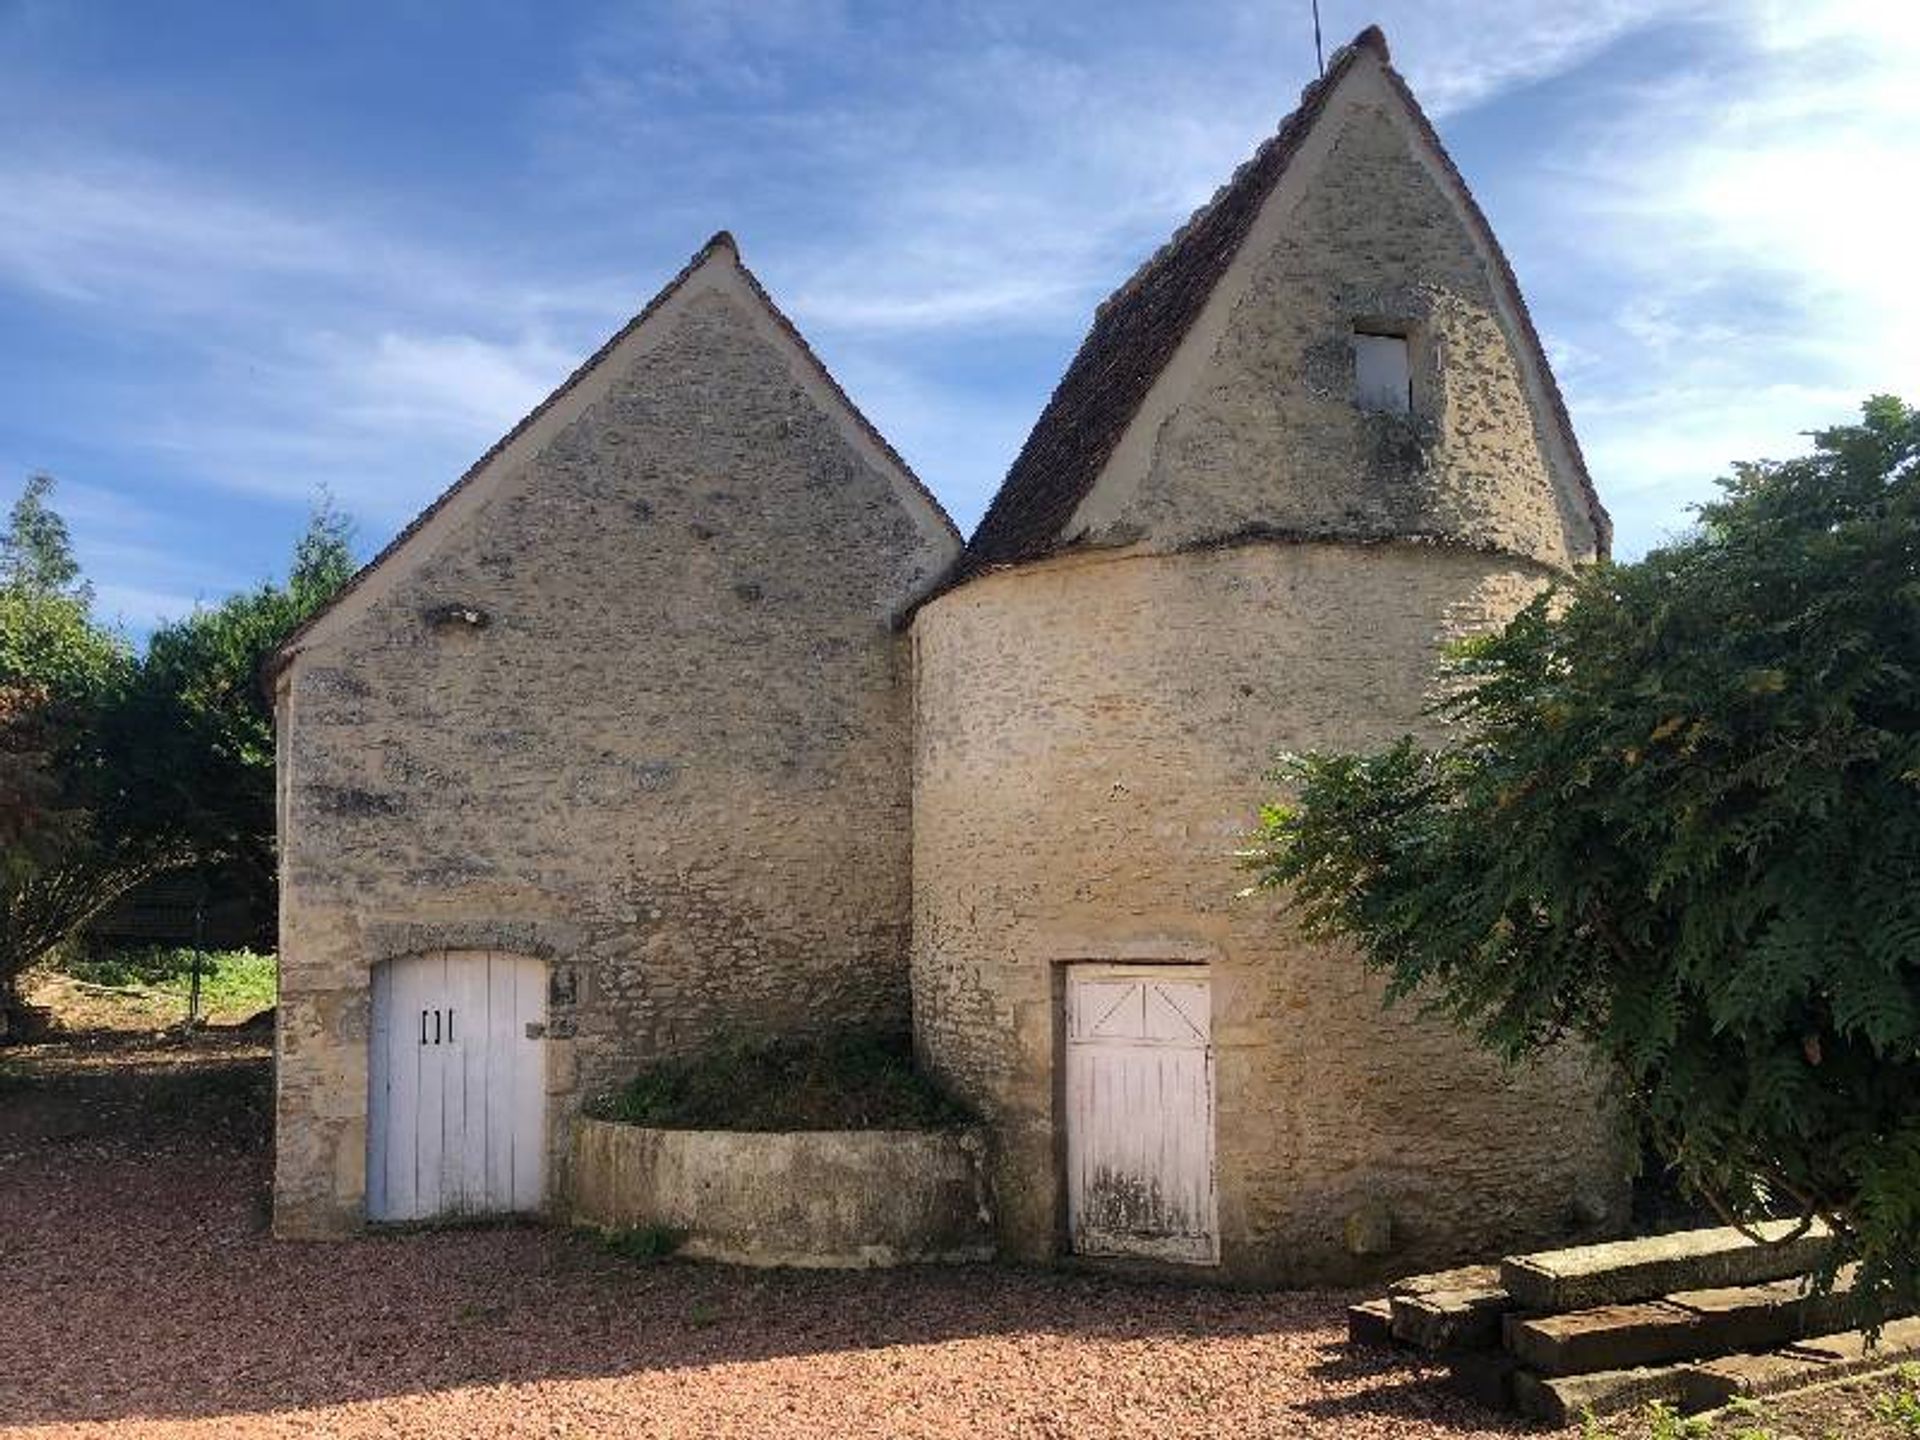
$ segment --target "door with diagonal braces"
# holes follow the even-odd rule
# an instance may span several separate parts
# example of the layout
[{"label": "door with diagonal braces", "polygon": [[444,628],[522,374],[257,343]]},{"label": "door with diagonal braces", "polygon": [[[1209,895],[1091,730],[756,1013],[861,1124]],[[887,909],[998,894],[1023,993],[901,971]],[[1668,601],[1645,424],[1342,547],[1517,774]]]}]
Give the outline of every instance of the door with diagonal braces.
[{"label": "door with diagonal braces", "polygon": [[1088,965],[1069,966],[1065,999],[1065,1101],[1068,1209],[1071,1244],[1077,1254],[1148,1257],[1190,1263],[1218,1262],[1214,1151],[1214,1084],[1210,983],[1205,967]]}]

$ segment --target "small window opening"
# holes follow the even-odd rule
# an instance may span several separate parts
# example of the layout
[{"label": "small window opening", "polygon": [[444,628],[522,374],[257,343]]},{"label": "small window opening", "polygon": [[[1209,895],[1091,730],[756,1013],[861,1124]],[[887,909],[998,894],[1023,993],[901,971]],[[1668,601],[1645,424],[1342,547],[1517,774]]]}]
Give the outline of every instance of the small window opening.
[{"label": "small window opening", "polygon": [[1356,330],[1354,335],[1355,377],[1355,402],[1360,408],[1376,412],[1406,414],[1412,411],[1412,378],[1408,336]]}]

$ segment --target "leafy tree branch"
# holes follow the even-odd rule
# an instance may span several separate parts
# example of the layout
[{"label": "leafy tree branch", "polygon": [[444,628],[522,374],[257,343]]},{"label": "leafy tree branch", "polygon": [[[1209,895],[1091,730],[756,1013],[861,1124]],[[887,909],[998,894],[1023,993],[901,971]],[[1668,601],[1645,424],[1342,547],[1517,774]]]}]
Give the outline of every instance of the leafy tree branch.
[{"label": "leafy tree branch", "polygon": [[1449,661],[1452,685],[1434,707],[1440,743],[1402,742],[1380,753],[1288,756],[1274,778],[1289,794],[1266,809],[1248,862],[1311,935],[1352,937],[1398,1001],[1412,997],[1515,1061],[1573,1037],[1620,1070],[1632,1112],[1690,1189],[1732,1220],[1790,1213],[1828,1222],[1871,1310],[1920,1300],[1920,413],[1885,396],[1865,405],[1861,422],[1815,434],[1808,456],[1739,466],[1689,535],[1633,564],[1596,567],[1540,597],[1502,629],[1458,648]]}]

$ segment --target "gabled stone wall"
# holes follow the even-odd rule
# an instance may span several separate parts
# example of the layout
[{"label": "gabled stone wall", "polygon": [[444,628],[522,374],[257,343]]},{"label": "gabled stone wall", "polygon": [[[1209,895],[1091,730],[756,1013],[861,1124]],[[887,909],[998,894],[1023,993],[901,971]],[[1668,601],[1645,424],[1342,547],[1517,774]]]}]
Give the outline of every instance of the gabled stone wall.
[{"label": "gabled stone wall", "polygon": [[[1341,538],[1429,536],[1564,565],[1593,556],[1595,538],[1569,487],[1556,486],[1545,442],[1546,419],[1536,423],[1523,385],[1518,344],[1502,325],[1487,264],[1437,185],[1381,109],[1355,110],[1274,244],[1254,265],[1203,378],[1159,437],[1132,522],[1167,546],[1227,536],[1254,529]],[[1409,415],[1367,412],[1353,404],[1355,324],[1407,334],[1412,352],[1414,404]]]},{"label": "gabled stone wall", "polygon": [[[1363,61],[1347,76],[1275,189],[1195,326],[1165,367],[1132,427],[1061,537],[1061,541],[1164,551],[1264,537],[1375,540],[1418,537],[1520,556],[1561,568],[1595,559],[1602,542],[1541,374],[1532,370],[1520,305],[1437,153],[1428,151],[1416,122],[1377,68]],[[1402,334],[1409,340],[1414,402],[1410,414],[1375,413],[1355,405],[1355,329]]]},{"label": "gabled stone wall", "polygon": [[913,504],[744,283],[727,253],[691,278],[630,348],[615,349],[589,380],[598,395],[513,472],[490,478],[384,567],[388,580],[298,653],[280,680],[283,871],[276,1223],[282,1234],[337,1233],[362,1219],[369,968],[387,957],[442,948],[536,953],[550,963],[549,1086],[555,1181],[567,1117],[586,1096],[624,1080],[639,1063],[715,1039],[907,1021],[909,678],[897,617],[950,558],[958,543],[934,507]]}]

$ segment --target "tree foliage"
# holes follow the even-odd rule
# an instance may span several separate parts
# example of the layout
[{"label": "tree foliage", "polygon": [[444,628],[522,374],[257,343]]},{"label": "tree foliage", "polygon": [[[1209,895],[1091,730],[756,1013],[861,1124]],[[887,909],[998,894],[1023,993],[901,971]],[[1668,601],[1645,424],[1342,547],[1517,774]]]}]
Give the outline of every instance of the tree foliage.
[{"label": "tree foliage", "polygon": [[34,872],[80,835],[85,815],[64,776],[73,769],[75,743],[90,731],[104,698],[124,673],[122,649],[89,622],[88,601],[65,524],[49,502],[54,480],[45,474],[33,474],[10,512],[6,530],[0,533],[0,877],[15,882]]},{"label": "tree foliage", "polygon": [[220,889],[245,892],[255,915],[272,916],[274,884],[274,736],[272,708],[261,683],[262,667],[288,635],[331,598],[352,572],[349,522],[328,503],[320,505],[297,543],[287,584],[264,584],[155,630],[128,704],[111,727],[111,742],[135,787],[165,809],[169,824]]},{"label": "tree foliage", "polygon": [[1857,1259],[1869,1311],[1920,1292],[1920,413],[1884,396],[1866,404],[1862,423],[1818,433],[1807,457],[1740,466],[1690,534],[1635,563],[1592,569],[1451,656],[1453,685],[1435,707],[1441,742],[1403,741],[1382,753],[1287,756],[1277,777],[1296,797],[1267,808],[1251,863],[1315,935],[1354,937],[1397,999],[1415,996],[1511,1059],[1576,1036],[1619,1066],[1631,1111],[1693,1192],[1738,1219],[1785,1213],[1825,1218],[1841,1237],[1840,1259]]},{"label": "tree foliage", "polygon": [[85,602],[71,595],[0,585],[0,877],[18,881],[38,871],[79,838],[105,777],[96,741],[100,719],[124,688],[131,662],[124,645],[91,623]]},{"label": "tree foliage", "polygon": [[160,628],[138,658],[122,638],[97,624],[62,521],[50,504],[51,480],[31,478],[0,542],[0,923],[0,1037],[26,1014],[17,994],[17,978],[29,967],[147,879],[169,870],[198,866],[225,892],[245,891],[256,914],[271,917],[273,898],[273,720],[258,679],[264,662],[295,627],[326,602],[352,572],[349,524],[329,503],[317,508],[297,546],[286,585],[267,584]]},{"label": "tree foliage", "polygon": [[56,482],[48,473],[33,473],[9,513],[7,530],[0,537],[0,588],[39,595],[70,595],[83,599],[88,598],[65,522],[48,501]]},{"label": "tree foliage", "polygon": [[51,947],[148,874],[163,857],[152,837],[130,822],[124,780],[104,742],[106,727],[126,697],[134,672],[133,655],[120,639],[95,623],[64,524],[49,503],[52,480],[36,474],[10,513],[8,528],[0,537],[0,927],[0,1037],[12,1031],[24,1014],[15,990],[19,975]]}]

